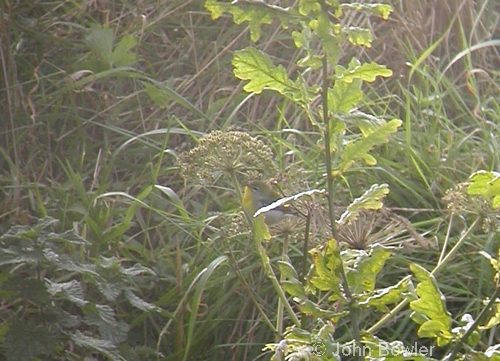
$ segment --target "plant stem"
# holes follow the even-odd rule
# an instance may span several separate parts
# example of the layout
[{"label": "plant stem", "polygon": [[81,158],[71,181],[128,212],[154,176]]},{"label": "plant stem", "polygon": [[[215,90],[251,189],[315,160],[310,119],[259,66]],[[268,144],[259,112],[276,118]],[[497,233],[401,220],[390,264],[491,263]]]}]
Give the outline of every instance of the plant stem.
[{"label": "plant stem", "polygon": [[[337,243],[338,241],[338,236],[335,217],[334,194],[333,183],[334,181],[332,169],[332,165],[330,141],[331,141],[330,120],[328,114],[328,86],[329,80],[327,75],[328,73],[328,64],[326,54],[324,54],[322,60],[322,77],[323,81],[322,88],[322,98],[324,133],[325,157],[327,178],[328,200],[331,233]],[[357,308],[348,284],[342,259],[341,260],[340,273],[341,275],[343,288],[349,303],[349,313],[352,324],[352,329],[355,341],[358,346],[360,343],[360,334],[357,315]],[[360,358],[360,355],[356,355],[356,359]],[[332,121],[337,121],[336,119],[332,119]]]}]

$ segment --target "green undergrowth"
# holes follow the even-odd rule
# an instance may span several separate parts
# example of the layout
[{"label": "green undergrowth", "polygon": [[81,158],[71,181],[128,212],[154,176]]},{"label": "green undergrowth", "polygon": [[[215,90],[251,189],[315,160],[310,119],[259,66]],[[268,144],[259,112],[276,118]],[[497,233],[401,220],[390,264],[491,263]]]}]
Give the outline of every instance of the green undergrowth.
[{"label": "green undergrowth", "polygon": [[[373,358],[407,359],[401,351],[415,344],[424,348],[413,359],[498,359],[498,203],[499,134],[498,5],[492,0],[435,5],[431,2],[392,2],[392,7],[365,1],[358,5],[324,1],[235,2],[146,0],[135,4],[126,1],[90,2],[19,1],[1,4],[0,149],[0,359],[13,360],[184,360],[330,359],[357,346],[366,346]],[[239,202],[247,181],[259,177],[270,182],[301,215],[271,227],[242,215]]]}]

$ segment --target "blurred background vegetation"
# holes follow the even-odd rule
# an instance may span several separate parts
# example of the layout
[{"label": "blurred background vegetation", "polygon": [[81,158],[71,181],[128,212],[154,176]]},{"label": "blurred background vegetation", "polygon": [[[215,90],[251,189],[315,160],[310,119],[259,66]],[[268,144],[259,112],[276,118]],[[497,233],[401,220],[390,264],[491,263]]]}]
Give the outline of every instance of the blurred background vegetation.
[{"label": "blurred background vegetation", "polygon": [[[195,147],[200,137],[214,131],[246,131],[273,151],[275,164],[269,177],[280,178],[288,192],[324,186],[319,133],[293,104],[269,92],[256,97],[245,93],[232,72],[232,53],[250,44],[248,27],[235,25],[229,15],[213,21],[201,0],[87,0],[83,1],[7,0],[0,3],[0,236],[2,235],[0,334],[2,359],[98,359],[102,357],[132,360],[160,359],[175,360],[190,354],[190,359],[257,360],[265,343],[273,339],[256,309],[256,302],[270,315],[277,302],[249,244],[227,220],[239,212],[238,194],[222,178],[203,184],[179,172],[178,155]],[[395,11],[387,21],[374,17],[345,16],[346,25],[370,28],[376,38],[371,48],[343,48],[341,63],[348,63],[352,56],[388,66],[395,75],[365,87],[362,109],[387,119],[402,118],[403,126],[387,145],[378,150],[376,168],[355,168],[338,184],[339,206],[345,205],[373,183],[388,183],[391,190],[386,202],[387,210],[427,242],[414,245],[396,258],[385,276],[390,281],[400,279],[408,260],[435,263],[445,233],[458,234],[469,222],[466,214],[448,230],[450,214],[441,198],[476,170],[499,170],[500,90],[500,2],[493,0],[403,0],[390,2]],[[438,280],[453,314],[475,313],[491,290],[489,262],[477,253],[483,250],[495,254],[499,244],[487,231],[476,236]],[[299,53],[276,22],[264,28],[257,46],[292,73]],[[393,336],[411,342],[415,329],[404,316],[389,329],[380,330],[388,340]],[[300,258],[300,244],[290,248],[290,258]],[[279,256],[279,245],[268,244],[269,254]],[[222,255],[230,257],[229,265],[219,265]],[[283,7],[293,1],[275,1]],[[21,346],[32,340],[32,347]]]}]

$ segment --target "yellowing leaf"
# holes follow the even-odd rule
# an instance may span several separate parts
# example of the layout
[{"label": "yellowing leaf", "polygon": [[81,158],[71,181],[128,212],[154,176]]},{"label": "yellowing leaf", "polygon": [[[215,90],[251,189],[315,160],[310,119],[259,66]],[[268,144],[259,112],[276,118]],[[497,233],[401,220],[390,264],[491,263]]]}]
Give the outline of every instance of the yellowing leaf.
[{"label": "yellowing leaf", "polygon": [[376,165],[376,159],[368,153],[371,150],[376,146],[384,144],[388,142],[388,139],[391,134],[396,132],[403,122],[398,119],[394,119],[386,123],[382,124],[376,129],[365,137],[351,142],[347,144],[342,153],[342,159],[340,164],[334,174],[340,174],[347,170],[357,160],[362,160],[369,165]]},{"label": "yellowing leaf", "polygon": [[[435,279],[432,274],[417,264],[411,264],[410,268],[419,282],[416,288],[416,293],[419,298],[417,300],[410,302],[410,308],[421,317],[418,318],[421,325],[418,331],[418,336],[423,337],[436,338],[437,345],[441,347],[449,343],[453,336],[450,330],[451,324],[451,317],[449,313],[446,309],[445,298],[439,290]],[[418,319],[412,317],[414,320]]]},{"label": "yellowing leaf", "polygon": [[346,210],[341,216],[337,223],[341,224],[348,224],[354,221],[358,216],[360,211],[365,210],[371,210],[380,209],[383,205],[381,199],[385,197],[389,192],[389,188],[387,184],[377,185],[379,184],[374,184],[361,196],[357,198],[348,206]]}]

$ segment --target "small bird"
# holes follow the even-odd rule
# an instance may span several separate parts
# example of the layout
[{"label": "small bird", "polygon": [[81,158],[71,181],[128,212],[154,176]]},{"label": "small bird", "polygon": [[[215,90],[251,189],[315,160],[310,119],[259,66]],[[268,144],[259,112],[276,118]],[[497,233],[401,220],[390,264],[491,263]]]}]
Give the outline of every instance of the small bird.
[{"label": "small bird", "polygon": [[[261,208],[269,205],[282,197],[267,184],[262,181],[250,181],[245,188],[242,203],[242,208],[248,217],[253,218],[255,212]],[[295,215],[296,214],[295,210],[288,205],[281,205],[269,211],[264,213],[266,225],[272,225],[277,224],[287,216]]]}]

